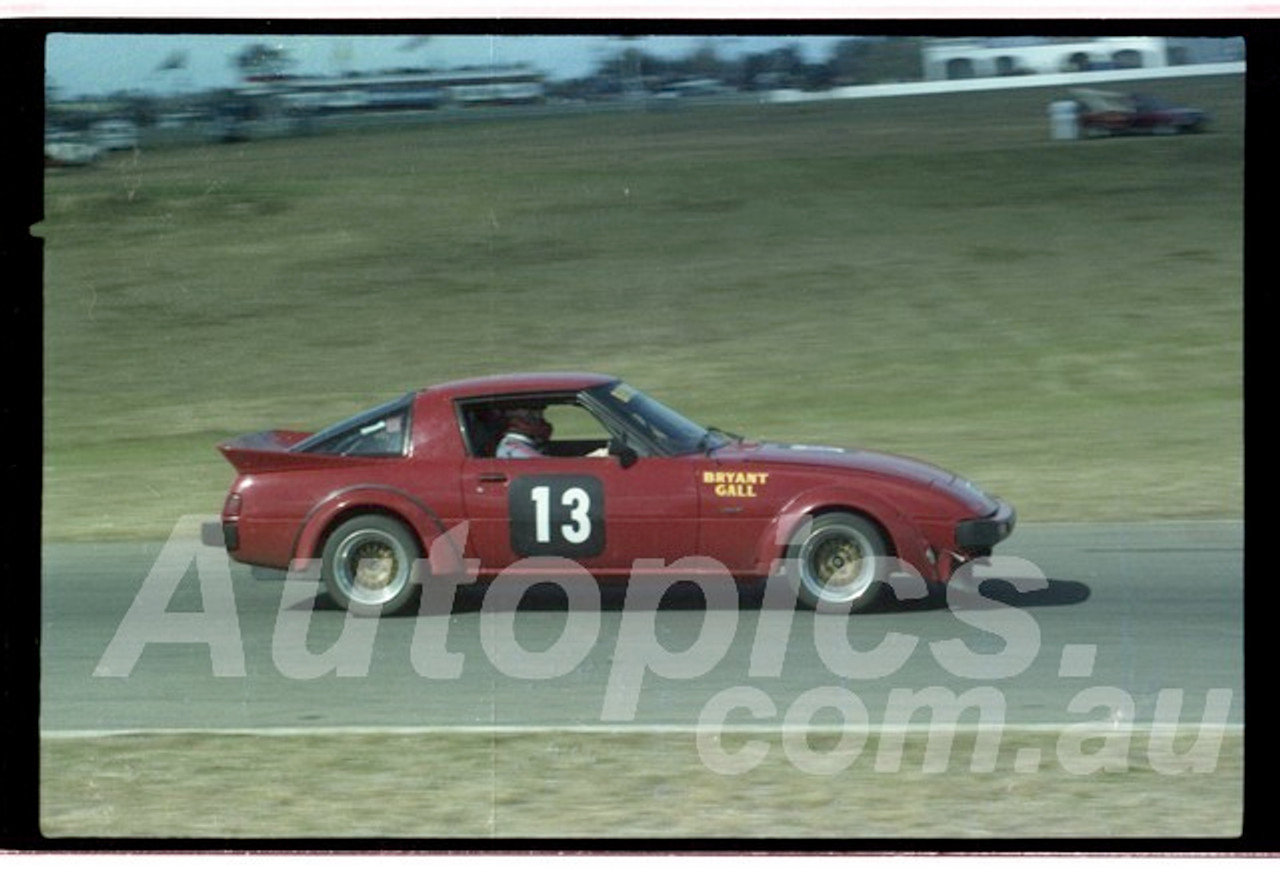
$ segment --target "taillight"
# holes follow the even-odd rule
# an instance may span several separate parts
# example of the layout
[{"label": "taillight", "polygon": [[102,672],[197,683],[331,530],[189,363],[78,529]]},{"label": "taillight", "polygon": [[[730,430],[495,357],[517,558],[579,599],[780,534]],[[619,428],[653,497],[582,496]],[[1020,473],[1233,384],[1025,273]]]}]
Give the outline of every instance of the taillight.
[{"label": "taillight", "polygon": [[240,515],[242,507],[242,498],[239,493],[231,492],[227,497],[224,505],[223,516],[226,519],[235,519]]}]

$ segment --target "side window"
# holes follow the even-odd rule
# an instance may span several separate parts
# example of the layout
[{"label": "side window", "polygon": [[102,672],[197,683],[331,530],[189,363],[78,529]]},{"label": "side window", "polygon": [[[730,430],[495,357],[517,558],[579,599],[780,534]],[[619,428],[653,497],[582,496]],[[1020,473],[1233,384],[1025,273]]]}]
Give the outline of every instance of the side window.
[{"label": "side window", "polygon": [[309,451],[343,455],[376,456],[402,456],[405,447],[408,415],[408,409],[400,409],[383,416],[363,421],[339,432],[312,447]]},{"label": "side window", "polygon": [[502,408],[494,403],[483,402],[461,405],[459,414],[465,430],[466,445],[470,454],[476,457],[493,457],[495,449],[504,432],[505,427]]},{"label": "side window", "polygon": [[608,440],[609,432],[593,414],[577,403],[549,404],[544,413],[546,420],[552,424],[554,430],[553,439],[557,441],[591,441]]},{"label": "side window", "polygon": [[358,434],[351,443],[346,454],[363,455],[401,455],[404,451],[407,427],[406,420],[407,412],[401,411],[376,420],[358,429]]},{"label": "side window", "polygon": [[541,447],[547,457],[580,457],[592,454],[604,454],[610,437],[608,429],[588,410],[574,400],[560,396],[550,397],[481,401],[460,404],[459,417],[465,429],[466,445],[471,455],[478,457],[493,457],[496,447],[508,428],[507,411],[524,408],[541,409],[542,416],[551,426],[552,438]]}]

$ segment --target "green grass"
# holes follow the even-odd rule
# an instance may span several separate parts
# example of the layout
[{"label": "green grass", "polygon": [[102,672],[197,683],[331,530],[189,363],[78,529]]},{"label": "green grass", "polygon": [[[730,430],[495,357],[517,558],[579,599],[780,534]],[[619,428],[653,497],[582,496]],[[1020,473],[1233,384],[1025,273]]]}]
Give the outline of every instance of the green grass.
[{"label": "green grass", "polygon": [[[776,732],[724,736],[723,751],[735,755],[745,746],[769,746],[761,761],[744,774],[717,774],[702,759],[693,733],[561,733],[256,735],[139,735],[42,741],[41,828],[45,836],[280,838],[753,838],[757,839],[1231,837],[1242,830],[1243,748],[1240,731],[1223,732],[1216,753],[1193,770],[1172,771],[1148,756],[1154,750],[1145,731],[1123,739],[1109,770],[1100,770],[1102,738],[1089,736],[1080,762],[1059,761],[1060,734],[1050,731],[1002,731],[994,770],[971,771],[976,737],[960,730],[931,757],[927,733],[906,734],[895,771],[876,767],[883,744],[878,733],[868,733],[861,748],[835,754],[839,739],[816,732],[806,735],[798,764],[813,768],[846,766],[834,775],[798,768]],[[1200,731],[1177,736],[1170,750],[1179,756],[1192,752]],[[1019,766],[1019,754],[1029,749],[1042,754],[1044,765],[1032,771]],[[944,771],[925,770],[932,757]],[[857,747],[856,733],[844,745]]]},{"label": "green grass", "polygon": [[615,372],[702,421],[757,436],[904,451],[963,472],[1016,503],[1024,520],[1239,516],[1242,497],[1243,90],[1239,78],[1207,78],[1151,87],[1211,109],[1217,124],[1207,135],[1056,143],[1048,140],[1047,90],[904,99],[481,119],[239,144],[178,147],[113,157],[95,168],[52,172],[46,186],[45,395],[45,535],[50,538],[163,537],[180,514],[216,512],[232,472],[212,449],[219,438],[266,427],[312,428],[409,389],[465,375],[517,370],[580,369]]}]

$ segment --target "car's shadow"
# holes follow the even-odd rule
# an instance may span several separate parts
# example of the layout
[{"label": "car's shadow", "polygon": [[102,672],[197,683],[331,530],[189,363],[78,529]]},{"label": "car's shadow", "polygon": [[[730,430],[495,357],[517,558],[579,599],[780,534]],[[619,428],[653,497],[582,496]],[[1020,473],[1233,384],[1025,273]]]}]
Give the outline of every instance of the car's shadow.
[{"label": "car's shadow", "polygon": [[1016,586],[1012,582],[1004,580],[987,580],[982,582],[976,595],[972,591],[948,597],[947,586],[939,584],[930,585],[928,595],[919,599],[886,599],[871,612],[889,613],[946,610],[960,611],[992,609],[1008,606],[1024,609],[1069,606],[1086,602],[1092,594],[1087,585],[1077,581],[1049,579],[1046,586],[1034,589]]},{"label": "car's shadow", "polygon": [[[865,613],[886,614],[946,610],[958,611],[988,609],[1011,606],[1027,609],[1069,606],[1085,602],[1092,595],[1089,587],[1081,582],[1051,579],[1045,587],[1033,589],[1004,580],[984,580],[976,596],[973,592],[949,599],[945,585],[931,585],[924,597],[910,599],[886,598]],[[517,609],[521,612],[564,611],[570,608],[570,599],[556,583],[542,582],[531,586],[523,595]],[[658,604],[659,611],[707,610],[707,600],[700,587],[690,582],[677,582],[667,589]],[[764,582],[738,585],[737,608],[745,610],[794,609],[798,606],[794,598],[771,598]],[[451,612],[456,613],[478,612],[483,608],[488,587],[485,583],[458,587],[454,597]],[[599,588],[599,609],[603,611],[620,611],[625,607],[628,590],[626,584],[602,584]],[[442,613],[448,608],[423,605],[421,612],[428,615]]]}]

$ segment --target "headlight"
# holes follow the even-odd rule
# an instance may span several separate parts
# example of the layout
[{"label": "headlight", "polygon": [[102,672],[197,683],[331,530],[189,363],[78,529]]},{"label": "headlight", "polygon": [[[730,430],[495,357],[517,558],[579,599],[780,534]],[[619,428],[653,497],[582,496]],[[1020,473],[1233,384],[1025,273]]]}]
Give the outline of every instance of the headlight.
[{"label": "headlight", "polygon": [[965,478],[956,476],[952,482],[953,492],[963,500],[973,503],[974,510],[979,514],[984,515],[994,511],[997,503],[994,499],[975,483]]}]

